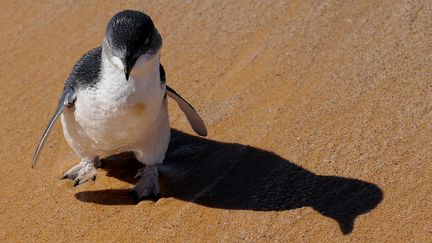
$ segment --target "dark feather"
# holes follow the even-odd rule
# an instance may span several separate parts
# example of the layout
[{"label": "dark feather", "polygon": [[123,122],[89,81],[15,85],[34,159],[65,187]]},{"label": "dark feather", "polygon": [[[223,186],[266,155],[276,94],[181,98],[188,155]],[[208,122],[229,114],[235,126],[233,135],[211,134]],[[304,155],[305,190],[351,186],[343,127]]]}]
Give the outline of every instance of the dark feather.
[{"label": "dark feather", "polygon": [[98,82],[101,71],[101,61],[102,49],[99,45],[99,47],[93,49],[82,56],[79,60],[74,66],[70,75],[66,82],[66,86],[72,87],[75,91],[76,90],[83,87],[89,88],[87,87],[92,87]]}]

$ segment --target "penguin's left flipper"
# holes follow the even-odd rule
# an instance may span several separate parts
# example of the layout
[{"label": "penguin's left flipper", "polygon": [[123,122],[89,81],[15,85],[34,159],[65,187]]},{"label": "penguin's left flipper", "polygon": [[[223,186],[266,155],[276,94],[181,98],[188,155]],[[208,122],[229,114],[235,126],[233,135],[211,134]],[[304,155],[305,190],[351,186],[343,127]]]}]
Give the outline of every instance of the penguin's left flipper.
[{"label": "penguin's left flipper", "polygon": [[185,113],[186,117],[194,131],[201,136],[207,136],[207,130],[205,125],[203,121],[199,115],[191,105],[185,100],[174,90],[167,85],[166,86],[166,93],[168,96],[176,101],[182,111]]},{"label": "penguin's left flipper", "polygon": [[55,112],[49,122],[47,127],[44,132],[37,147],[33,157],[32,164],[32,169],[35,166],[41,150],[55,122],[60,115],[63,111],[65,107],[70,107],[74,105],[75,99],[76,97],[74,92],[72,88],[68,86],[66,86],[62,95],[60,98],[58,105]]}]

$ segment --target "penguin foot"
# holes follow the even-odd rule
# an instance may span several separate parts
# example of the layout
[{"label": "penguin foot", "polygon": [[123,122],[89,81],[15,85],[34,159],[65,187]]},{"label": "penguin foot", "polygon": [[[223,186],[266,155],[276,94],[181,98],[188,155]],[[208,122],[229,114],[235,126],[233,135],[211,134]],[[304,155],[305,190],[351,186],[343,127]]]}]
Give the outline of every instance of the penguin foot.
[{"label": "penguin foot", "polygon": [[74,187],[84,183],[90,179],[95,180],[96,180],[96,169],[93,161],[83,160],[78,164],[76,165],[66,172],[62,178],[63,179],[70,179],[73,181],[73,185]]},{"label": "penguin foot", "polygon": [[104,161],[103,161],[98,157],[100,156],[97,156],[94,161],[95,166],[97,169],[105,167],[104,166]]},{"label": "penguin foot", "polygon": [[134,186],[130,192],[131,194],[138,202],[149,198],[156,199],[160,198],[160,190],[158,178],[158,174],[156,165],[147,165],[144,169],[140,169],[135,177],[142,177],[135,186]]}]

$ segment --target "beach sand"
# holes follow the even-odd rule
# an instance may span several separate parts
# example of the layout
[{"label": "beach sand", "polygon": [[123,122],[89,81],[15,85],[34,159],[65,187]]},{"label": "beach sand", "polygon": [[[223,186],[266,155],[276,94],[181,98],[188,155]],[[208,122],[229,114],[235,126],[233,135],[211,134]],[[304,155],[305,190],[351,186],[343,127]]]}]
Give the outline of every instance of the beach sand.
[{"label": "beach sand", "polygon": [[[0,1],[0,115],[0,242],[22,241],[51,242],[76,241],[116,241],[263,242],[278,241],[283,242],[404,241],[421,242],[432,241],[432,151],[431,147],[432,117],[432,3],[427,1],[164,1],[127,2],[113,1],[42,2],[38,1]],[[159,169],[162,198],[135,203],[127,193],[136,181],[133,177],[139,165],[130,154],[106,158],[104,168],[98,170],[97,180],[73,188],[71,182],[58,179],[79,160],[64,140],[60,123],[56,124],[36,167],[31,169],[31,159],[36,145],[56,105],[64,83],[74,63],[87,51],[101,44],[107,22],[117,12],[124,9],[140,9],[150,15],[163,38],[162,61],[167,73],[167,83],[185,97],[199,112],[207,124],[209,136],[205,138],[196,137],[175,102],[170,101],[172,138],[165,162]]]}]

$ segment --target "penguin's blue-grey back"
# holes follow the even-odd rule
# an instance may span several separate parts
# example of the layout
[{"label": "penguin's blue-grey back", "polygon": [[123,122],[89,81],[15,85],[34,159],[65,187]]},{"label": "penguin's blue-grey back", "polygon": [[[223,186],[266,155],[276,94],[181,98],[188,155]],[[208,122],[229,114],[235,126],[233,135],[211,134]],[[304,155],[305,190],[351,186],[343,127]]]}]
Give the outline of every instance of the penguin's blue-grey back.
[{"label": "penguin's blue-grey back", "polygon": [[99,45],[99,47],[93,49],[82,56],[79,60],[74,66],[66,82],[66,87],[68,86],[75,90],[79,88],[86,88],[93,87],[98,81],[100,77],[101,73],[101,61],[102,49]]}]

